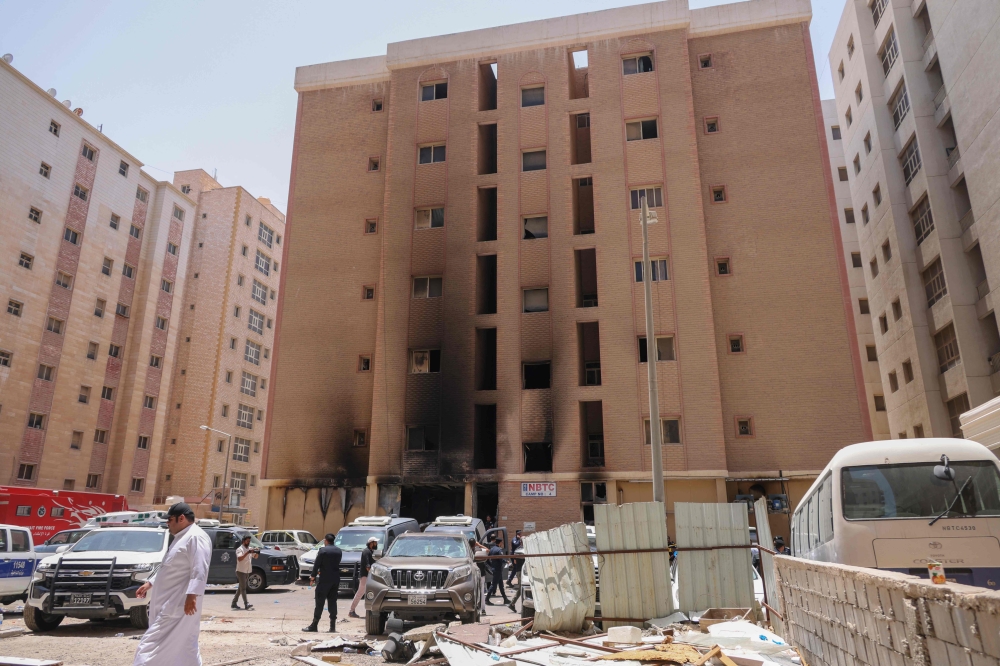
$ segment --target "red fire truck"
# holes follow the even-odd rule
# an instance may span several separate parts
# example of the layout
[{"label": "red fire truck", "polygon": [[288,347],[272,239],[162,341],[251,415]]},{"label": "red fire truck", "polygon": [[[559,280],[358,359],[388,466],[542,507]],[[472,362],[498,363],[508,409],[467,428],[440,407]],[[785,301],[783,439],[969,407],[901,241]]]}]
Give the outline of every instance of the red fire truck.
[{"label": "red fire truck", "polygon": [[0,486],[0,523],[27,527],[32,532],[34,543],[40,545],[56,532],[80,526],[92,517],[111,512],[128,511],[126,496],[100,493],[29,488],[10,486]]}]

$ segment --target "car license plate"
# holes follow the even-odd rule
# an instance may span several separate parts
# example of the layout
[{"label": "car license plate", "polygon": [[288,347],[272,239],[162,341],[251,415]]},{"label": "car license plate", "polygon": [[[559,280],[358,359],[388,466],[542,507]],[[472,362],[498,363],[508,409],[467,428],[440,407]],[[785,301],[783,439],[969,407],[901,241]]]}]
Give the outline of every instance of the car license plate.
[{"label": "car license plate", "polygon": [[70,594],[70,604],[75,606],[80,605],[91,605],[92,594]]},{"label": "car license plate", "polygon": [[408,595],[407,600],[408,605],[426,605],[427,601],[427,595]]}]

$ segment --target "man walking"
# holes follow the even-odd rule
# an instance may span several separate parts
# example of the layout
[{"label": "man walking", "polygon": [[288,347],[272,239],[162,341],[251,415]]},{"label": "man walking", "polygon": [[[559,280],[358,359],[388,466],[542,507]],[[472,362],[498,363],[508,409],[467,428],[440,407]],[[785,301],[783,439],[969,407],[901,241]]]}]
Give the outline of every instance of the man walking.
[{"label": "man walking", "polygon": [[[508,605],[510,602],[506,595],[503,580],[503,558],[488,560],[492,570],[492,581],[489,589],[486,594],[486,605],[496,605],[491,600],[499,586],[499,591],[503,600],[504,605]],[[496,539],[489,551],[489,556],[504,556],[502,545],[502,536],[497,534]]]},{"label": "man walking", "polygon": [[176,666],[180,664],[202,665],[198,643],[202,601],[207,579],[212,549],[211,539],[195,522],[194,513],[186,503],[180,502],[172,506],[167,512],[167,527],[174,540],[170,545],[163,561],[156,573],[136,591],[136,597],[143,598],[152,590],[148,608],[149,626],[139,643],[132,666]]},{"label": "man walking", "polygon": [[[507,585],[512,587],[512,582],[515,577],[518,577],[520,584],[520,574],[524,560],[520,558],[513,558],[510,562],[511,566],[510,573],[507,580]],[[511,552],[515,553],[523,547],[523,539],[521,538],[522,530],[516,530],[515,535],[511,542]]]},{"label": "man walking", "polygon": [[370,569],[374,561],[374,552],[377,547],[378,542],[376,537],[372,536],[368,541],[365,548],[362,552],[360,562],[358,589],[351,605],[348,616],[352,618],[361,618],[355,610],[359,602],[364,598],[367,579]]},{"label": "man walking", "polygon": [[252,559],[256,559],[259,555],[250,547],[251,537],[249,534],[245,534],[240,545],[236,551],[237,562],[236,565],[236,574],[238,582],[238,588],[231,604],[231,609],[238,609],[238,599],[242,594],[245,610],[250,610],[254,607],[248,603],[246,592],[248,579],[252,569]]},{"label": "man walking", "polygon": [[324,605],[328,605],[330,617],[330,632],[334,632],[337,618],[337,602],[340,578],[340,565],[342,557],[342,550],[334,545],[335,536],[329,532],[325,537],[325,545],[319,549],[315,560],[311,584],[315,584],[315,609],[312,623],[301,631],[308,632],[317,632]]}]

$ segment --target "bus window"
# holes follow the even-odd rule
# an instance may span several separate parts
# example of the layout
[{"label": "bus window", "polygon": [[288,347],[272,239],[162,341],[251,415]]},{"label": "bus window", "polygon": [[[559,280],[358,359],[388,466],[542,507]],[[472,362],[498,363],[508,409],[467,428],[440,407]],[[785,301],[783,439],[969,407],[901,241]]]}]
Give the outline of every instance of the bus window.
[{"label": "bus window", "polygon": [[807,547],[810,552],[818,546],[818,534],[817,509],[818,501],[814,494],[809,500],[807,506],[808,521],[809,525],[808,530],[808,543]]},{"label": "bus window", "polygon": [[832,475],[828,475],[821,484],[817,493],[818,503],[819,535],[819,543],[822,544],[830,541],[833,537],[833,519],[832,496]]}]

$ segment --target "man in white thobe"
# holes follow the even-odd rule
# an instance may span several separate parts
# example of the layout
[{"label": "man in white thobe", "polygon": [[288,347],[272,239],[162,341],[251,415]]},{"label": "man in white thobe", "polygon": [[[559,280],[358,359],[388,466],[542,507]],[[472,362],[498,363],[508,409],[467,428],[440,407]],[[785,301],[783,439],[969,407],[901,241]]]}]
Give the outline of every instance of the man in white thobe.
[{"label": "man in white thobe", "polygon": [[172,506],[168,512],[167,526],[174,538],[161,565],[152,578],[137,590],[137,596],[142,599],[152,589],[149,605],[149,626],[138,646],[132,666],[202,666],[198,643],[202,601],[208,574],[212,550],[211,539],[195,522],[194,513],[187,504],[182,502]]}]

